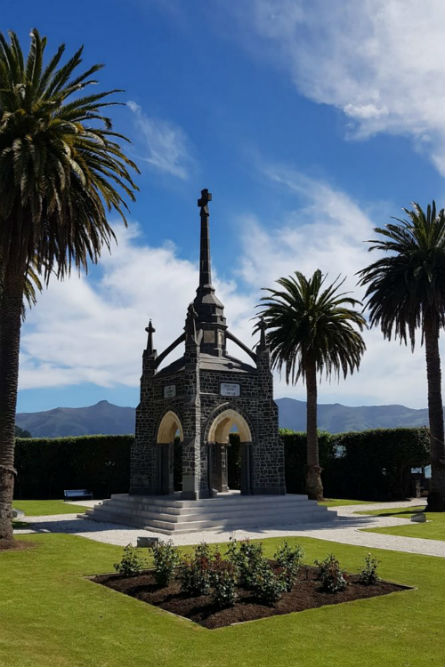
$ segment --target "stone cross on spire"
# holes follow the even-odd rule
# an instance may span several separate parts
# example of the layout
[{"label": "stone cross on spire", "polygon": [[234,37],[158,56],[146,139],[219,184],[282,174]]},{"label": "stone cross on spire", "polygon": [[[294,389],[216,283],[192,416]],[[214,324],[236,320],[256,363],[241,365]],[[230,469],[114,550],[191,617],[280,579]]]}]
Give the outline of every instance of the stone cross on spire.
[{"label": "stone cross on spire", "polygon": [[148,354],[152,354],[154,353],[153,342],[153,334],[155,330],[152,324],[152,320],[150,318],[148,327],[145,328],[145,330],[148,334],[147,349],[146,347]]},{"label": "stone cross on spire", "polygon": [[200,208],[201,227],[200,246],[200,275],[199,286],[202,287],[211,285],[211,268],[210,253],[209,230],[209,213],[208,204],[212,199],[212,194],[206,189],[201,190],[201,197],[197,203]]}]

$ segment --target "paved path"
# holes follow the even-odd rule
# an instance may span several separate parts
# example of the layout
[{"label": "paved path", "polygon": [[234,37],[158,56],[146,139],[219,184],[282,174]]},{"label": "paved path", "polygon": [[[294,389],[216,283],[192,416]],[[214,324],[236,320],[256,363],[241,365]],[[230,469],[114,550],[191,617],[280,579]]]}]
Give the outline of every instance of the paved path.
[{"label": "paved path", "polygon": [[[410,520],[390,517],[360,516],[353,512],[377,509],[388,509],[396,507],[412,507],[425,504],[424,500],[414,499],[406,502],[380,503],[365,505],[354,505],[331,508],[338,513],[338,519],[328,524],[319,524],[292,526],[278,526],[274,529],[261,530],[213,531],[197,532],[173,536],[172,540],[176,545],[195,544],[204,541],[211,543],[228,541],[231,536],[238,539],[295,536],[303,536],[354,545],[435,556],[445,558],[445,542],[440,541],[364,532],[360,529],[372,527],[394,526],[410,524]],[[33,526],[28,530],[16,530],[15,534],[32,533],[70,533],[101,542],[124,546],[130,543],[135,545],[139,536],[152,536],[166,538],[150,531],[108,523],[102,523],[80,518],[75,514],[35,517],[25,517],[20,520],[28,521]],[[84,501],[77,504],[92,506],[99,501]]]}]

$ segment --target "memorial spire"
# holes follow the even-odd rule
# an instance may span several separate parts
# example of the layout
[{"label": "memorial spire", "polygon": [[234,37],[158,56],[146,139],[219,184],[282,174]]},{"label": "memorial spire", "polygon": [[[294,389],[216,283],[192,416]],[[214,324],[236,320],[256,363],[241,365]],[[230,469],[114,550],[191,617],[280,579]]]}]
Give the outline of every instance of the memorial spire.
[{"label": "memorial spire", "polygon": [[225,331],[227,327],[224,315],[224,306],[215,294],[215,290],[212,284],[211,271],[209,216],[209,203],[212,199],[212,195],[207,189],[203,189],[197,203],[200,210],[200,259],[199,282],[195,299],[193,304],[196,315],[196,327],[203,331],[202,342],[200,346],[202,352],[215,355],[225,354]]},{"label": "memorial spire", "polygon": [[210,250],[209,227],[209,211],[208,204],[212,199],[212,194],[206,189],[201,190],[201,196],[197,203],[200,208],[201,229],[200,236],[200,269],[199,286],[204,287],[211,286],[211,265]]}]

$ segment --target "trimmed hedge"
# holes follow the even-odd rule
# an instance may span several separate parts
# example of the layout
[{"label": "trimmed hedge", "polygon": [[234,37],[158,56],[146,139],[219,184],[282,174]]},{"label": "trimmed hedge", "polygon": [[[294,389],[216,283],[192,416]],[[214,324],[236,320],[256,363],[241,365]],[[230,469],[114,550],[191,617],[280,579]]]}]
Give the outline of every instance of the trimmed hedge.
[{"label": "trimmed hedge", "polygon": [[[395,429],[380,429],[339,434],[319,433],[320,460],[325,496],[376,500],[399,499],[410,495],[410,468],[429,464],[429,434],[426,428],[399,428]],[[107,497],[112,493],[127,492],[129,486],[130,450],[134,435],[97,435],[48,439],[41,438],[16,439],[16,465],[18,472],[15,490],[15,498],[62,498],[64,489],[86,488],[92,491],[95,497]],[[306,458],[306,434],[281,430],[280,435],[284,443],[286,485],[288,493],[304,493],[304,481]],[[238,434],[230,434],[230,445],[228,449],[228,481],[231,488],[239,488],[241,467],[239,438]],[[175,445],[175,489],[181,488],[180,469],[181,446],[178,441]]]},{"label": "trimmed hedge", "polygon": [[[423,428],[399,428],[395,429],[379,429],[339,434],[319,433],[320,464],[323,469],[322,477],[325,497],[381,500],[400,499],[411,494],[411,468],[426,465],[430,462],[428,429]],[[286,483],[288,492],[304,493],[304,478],[306,459],[306,433],[287,432],[283,430],[281,434],[285,449],[286,471]]]},{"label": "trimmed hedge", "polygon": [[28,498],[39,499],[62,498],[64,489],[85,488],[93,492],[96,498],[106,497],[113,493],[128,492],[129,484],[129,474],[130,448],[135,436],[129,435],[95,435],[91,436],[68,437],[48,439],[43,438],[17,439],[16,444],[15,464],[18,472],[15,488],[15,498]]}]

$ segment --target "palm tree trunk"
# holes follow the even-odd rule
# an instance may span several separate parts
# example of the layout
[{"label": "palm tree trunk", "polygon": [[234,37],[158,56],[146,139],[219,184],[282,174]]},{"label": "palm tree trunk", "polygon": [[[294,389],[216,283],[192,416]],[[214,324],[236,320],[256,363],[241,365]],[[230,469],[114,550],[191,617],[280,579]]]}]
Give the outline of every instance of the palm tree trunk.
[{"label": "palm tree trunk", "polygon": [[315,363],[311,361],[307,363],[305,375],[307,391],[307,455],[306,478],[306,491],[310,499],[319,500],[323,500],[323,488],[321,478],[321,468],[319,464],[319,455],[317,425],[317,391],[316,370]]},{"label": "palm tree trunk", "polygon": [[12,527],[12,503],[15,477],[14,460],[15,432],[15,417],[18,381],[19,349],[21,320],[24,284],[25,280],[25,263],[11,260],[4,269],[2,283],[0,287],[0,541],[11,541],[13,536]]},{"label": "palm tree trunk", "polygon": [[441,390],[441,373],[439,349],[439,328],[436,315],[430,313],[425,315],[424,324],[425,348],[427,372],[428,396],[428,405],[431,447],[431,467],[432,471],[430,491],[428,497],[428,503],[427,510],[432,511],[445,511],[445,455],[443,409]]}]

